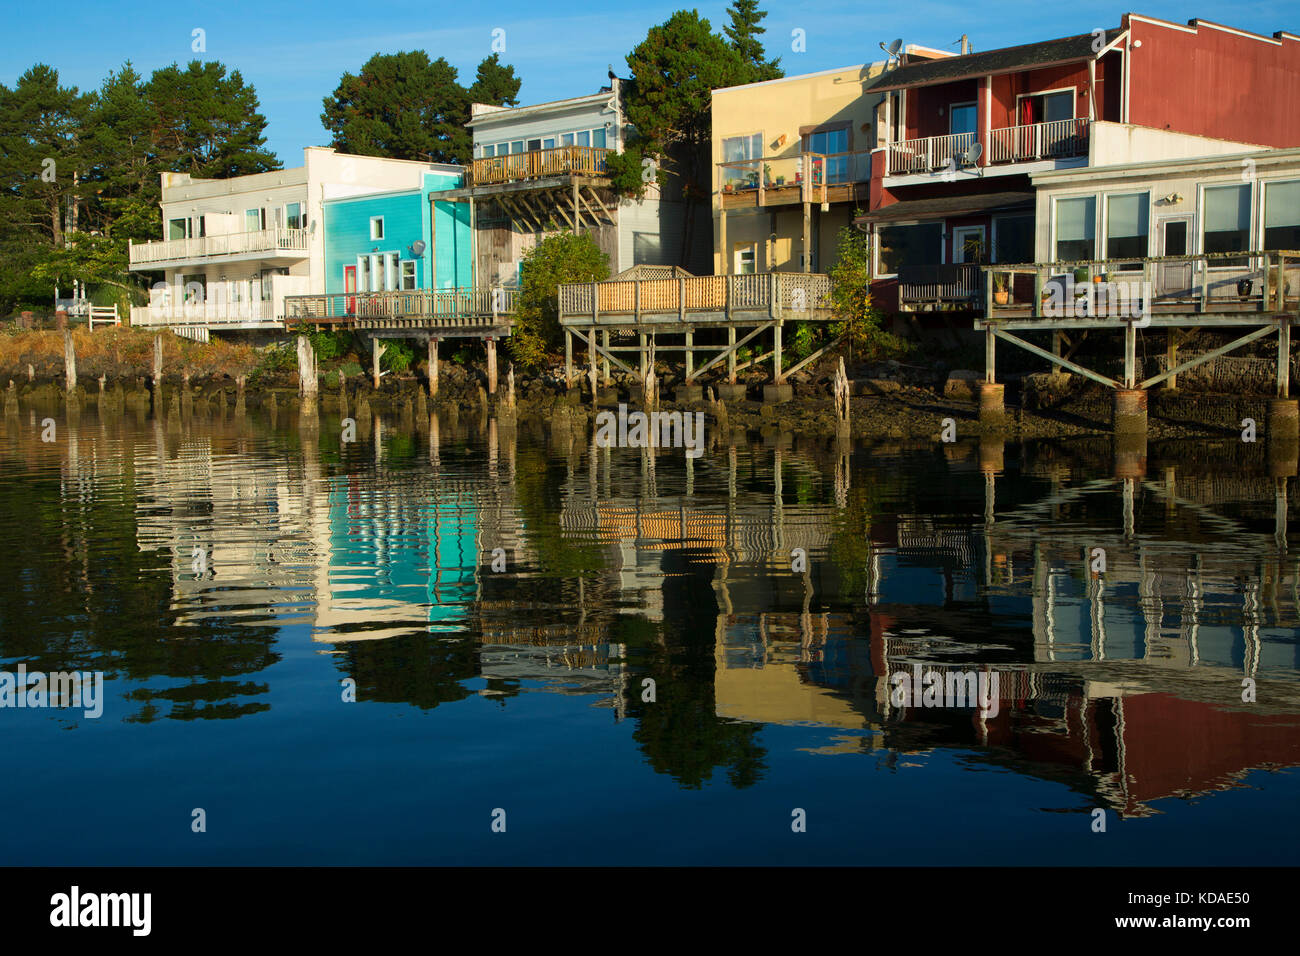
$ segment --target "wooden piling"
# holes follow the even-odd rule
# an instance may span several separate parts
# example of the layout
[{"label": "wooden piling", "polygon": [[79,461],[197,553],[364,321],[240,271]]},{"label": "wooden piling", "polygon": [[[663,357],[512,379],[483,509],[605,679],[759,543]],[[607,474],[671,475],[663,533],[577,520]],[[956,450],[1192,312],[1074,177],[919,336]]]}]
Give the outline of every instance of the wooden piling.
[{"label": "wooden piling", "polygon": [[75,348],[70,330],[64,329],[65,384],[67,392],[71,393],[75,390],[77,377]]}]

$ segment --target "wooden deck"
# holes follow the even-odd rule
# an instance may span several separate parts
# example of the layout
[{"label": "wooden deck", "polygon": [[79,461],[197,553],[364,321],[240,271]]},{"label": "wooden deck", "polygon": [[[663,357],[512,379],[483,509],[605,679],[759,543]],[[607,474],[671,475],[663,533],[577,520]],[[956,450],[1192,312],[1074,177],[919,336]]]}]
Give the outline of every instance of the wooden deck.
[{"label": "wooden deck", "polygon": [[426,290],[291,296],[285,298],[285,328],[290,330],[304,324],[327,328],[364,330],[380,336],[429,333],[444,337],[476,337],[508,335],[517,300],[517,291],[512,289],[459,288],[434,291]]},{"label": "wooden deck", "polygon": [[607,148],[579,146],[565,146],[500,156],[474,159],[467,175],[467,186],[497,185],[569,175],[600,176],[605,175],[605,157],[615,151]]},{"label": "wooden deck", "polygon": [[559,318],[561,326],[648,328],[674,324],[680,329],[688,326],[751,324],[756,320],[830,320],[832,316],[830,296],[831,286],[829,276],[803,273],[764,273],[758,274],[667,279],[625,280],[560,285],[559,294]]}]

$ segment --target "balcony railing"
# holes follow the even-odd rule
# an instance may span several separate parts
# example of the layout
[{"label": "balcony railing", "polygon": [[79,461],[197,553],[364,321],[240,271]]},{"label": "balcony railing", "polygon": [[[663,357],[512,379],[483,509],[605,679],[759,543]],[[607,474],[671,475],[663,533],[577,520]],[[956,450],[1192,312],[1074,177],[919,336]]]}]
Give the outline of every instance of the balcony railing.
[{"label": "balcony railing", "polygon": [[955,170],[966,164],[962,156],[977,140],[974,132],[947,135],[898,141],[888,145],[888,170],[891,175],[915,173],[924,173],[951,168]]},{"label": "balcony railing", "polygon": [[952,264],[929,264],[898,267],[898,278],[901,299],[904,304],[929,303],[941,303],[952,304],[981,302],[983,288],[981,266],[975,263],[956,263]]},{"label": "balcony railing", "polygon": [[1085,117],[1025,125],[990,131],[990,162],[994,164],[1074,157],[1087,154],[1089,120]]},{"label": "balcony railing", "polygon": [[468,185],[475,186],[511,183],[572,174],[595,176],[604,175],[606,170],[605,159],[613,150],[605,148],[580,146],[564,146],[501,156],[480,158],[472,161]]},{"label": "balcony railing", "polygon": [[[1083,156],[1087,154],[1089,141],[1089,120],[1085,117],[990,130],[989,147],[982,157],[984,166]],[[969,165],[963,155],[977,141],[975,132],[962,133],[898,141],[888,145],[888,175],[899,175],[937,172],[947,169],[955,171]]]},{"label": "balcony railing", "polygon": [[464,322],[477,325],[475,320],[513,315],[517,302],[518,290],[501,288],[455,288],[457,289],[343,293],[289,296],[285,300],[285,322],[291,325],[301,322],[318,323],[353,323],[358,321],[386,319],[417,319],[451,323]]},{"label": "balcony railing", "polygon": [[690,317],[698,324],[701,313],[710,313],[721,321],[735,312],[765,312],[775,317],[819,319],[829,318],[831,283],[827,275],[803,273],[759,273],[721,276],[698,276],[667,279],[609,280],[603,282],[563,284],[559,286],[559,311],[561,323],[567,325],[625,324],[632,317],[658,316],[669,319]]},{"label": "balcony railing", "polygon": [[832,154],[803,153],[792,156],[727,161],[718,164],[719,189],[724,196],[755,195],[760,206],[792,202],[827,202],[828,188],[870,182],[871,173],[869,149]]},{"label": "balcony railing", "polygon": [[193,325],[220,326],[225,325],[238,326],[254,324],[274,325],[276,321],[274,302],[269,299],[244,302],[198,302],[159,304],[143,306],[133,306],[131,310],[131,325],[140,327]]},{"label": "balcony railing", "polygon": [[272,229],[224,234],[201,237],[129,244],[129,264],[135,266],[172,261],[191,260],[221,256],[266,253],[308,253],[308,232],[303,229],[278,227]]}]

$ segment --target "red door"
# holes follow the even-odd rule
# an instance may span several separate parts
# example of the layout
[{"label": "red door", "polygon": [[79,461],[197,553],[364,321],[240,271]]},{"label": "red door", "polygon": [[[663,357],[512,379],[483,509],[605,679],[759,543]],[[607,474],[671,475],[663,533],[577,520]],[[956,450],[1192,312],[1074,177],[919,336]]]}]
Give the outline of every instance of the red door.
[{"label": "red door", "polygon": [[348,316],[355,315],[356,303],[355,297],[350,294],[356,293],[356,266],[344,266],[344,292],[348,295],[346,308]]}]

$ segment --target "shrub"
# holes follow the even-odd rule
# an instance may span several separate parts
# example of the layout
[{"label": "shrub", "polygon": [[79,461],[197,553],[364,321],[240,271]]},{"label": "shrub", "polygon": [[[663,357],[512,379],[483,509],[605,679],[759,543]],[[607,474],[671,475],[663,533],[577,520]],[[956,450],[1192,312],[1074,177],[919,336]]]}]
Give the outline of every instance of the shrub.
[{"label": "shrub", "polygon": [[386,348],[381,358],[381,366],[391,371],[395,374],[402,374],[408,370],[414,358],[414,350],[405,340],[393,339],[384,341]]},{"label": "shrub", "polygon": [[559,345],[558,288],[561,283],[601,281],[609,276],[608,259],[590,236],[565,232],[545,238],[525,253],[521,266],[521,281],[514,330],[509,340],[509,349],[515,360],[524,368],[536,368],[544,363],[548,353]]}]

